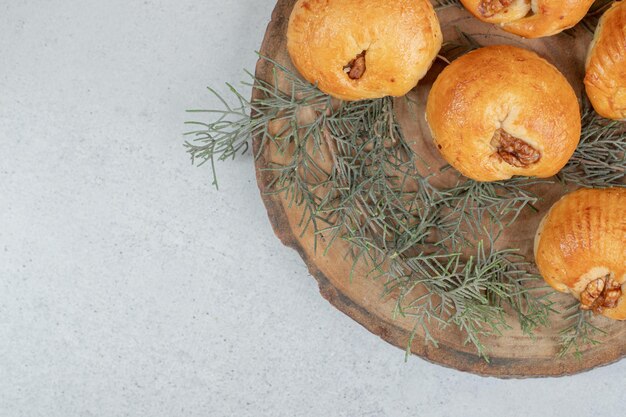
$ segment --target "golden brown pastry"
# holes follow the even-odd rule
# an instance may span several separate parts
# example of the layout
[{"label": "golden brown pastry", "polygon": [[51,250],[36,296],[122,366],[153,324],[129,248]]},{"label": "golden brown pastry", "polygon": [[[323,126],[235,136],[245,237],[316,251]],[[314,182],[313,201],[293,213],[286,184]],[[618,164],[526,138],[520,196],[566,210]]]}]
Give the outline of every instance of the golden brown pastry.
[{"label": "golden brown pastry", "polygon": [[558,291],[571,293],[581,301],[581,308],[594,311],[614,319],[622,320],[626,319],[626,209],[626,188],[611,188],[606,190],[582,189],[564,197],[552,207],[540,226],[535,239],[535,258],[540,271],[546,282]]},{"label": "golden brown pastry", "polygon": [[312,83],[317,83],[320,90],[335,97],[346,100],[356,100],[389,96],[401,96],[410,91],[427,72],[441,47],[442,35],[437,17],[429,0],[299,0],[294,7],[290,18],[287,36],[289,53],[295,66],[305,79]]},{"label": "golden brown pastry", "polygon": [[486,22],[499,24],[504,30],[526,38],[534,38],[550,36],[572,27],[578,23],[586,14],[595,0],[461,0],[466,9],[479,19]]},{"label": "golden brown pastry", "polygon": [[619,1],[614,3],[608,11],[601,18],[587,56],[585,83],[587,94],[597,113],[604,117],[619,120],[626,119],[626,1]]},{"label": "golden brown pastry", "polygon": [[456,60],[439,75],[429,94],[426,112],[427,119],[435,144],[447,162],[464,175],[478,181],[492,181],[508,179],[515,175],[525,176],[550,177],[559,172],[569,160],[578,145],[581,133],[581,118],[577,97],[566,79],[556,68],[533,52],[516,47],[500,45],[478,49]]}]

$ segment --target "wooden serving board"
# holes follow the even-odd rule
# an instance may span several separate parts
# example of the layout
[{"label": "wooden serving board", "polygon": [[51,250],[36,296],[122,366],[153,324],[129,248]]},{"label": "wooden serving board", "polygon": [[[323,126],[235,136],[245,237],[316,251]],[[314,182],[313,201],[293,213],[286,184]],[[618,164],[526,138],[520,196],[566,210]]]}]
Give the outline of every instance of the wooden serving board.
[{"label": "wooden serving board", "polygon": [[[413,326],[411,319],[392,317],[395,301],[392,295],[382,298],[383,282],[365,278],[365,269],[350,282],[349,276],[353,261],[344,258],[348,243],[336,240],[327,255],[323,250],[314,251],[313,233],[308,231],[303,234],[299,224],[303,213],[301,208],[287,203],[281,196],[268,193],[272,174],[265,170],[271,162],[281,162],[272,148],[259,149],[261,141],[257,136],[254,140],[255,154],[261,155],[256,161],[257,179],[274,231],[284,244],[297,250],[318,282],[321,293],[331,304],[386,341],[401,348],[406,348]],[[511,322],[513,329],[500,336],[484,341],[490,348],[490,363],[479,357],[472,346],[463,344],[464,336],[453,326],[445,330],[432,329],[433,336],[440,342],[438,347],[424,343],[424,334],[418,333],[411,345],[411,351],[426,360],[456,369],[481,375],[508,378],[555,376],[574,374],[617,361],[626,355],[626,324],[596,317],[596,324],[606,330],[608,334],[600,336],[603,343],[588,349],[581,360],[570,355],[562,359],[556,358],[560,347],[559,332],[564,326],[555,319],[552,328],[538,330],[535,340],[523,335],[516,323]],[[539,40],[526,40],[507,33],[494,26],[480,22],[462,9],[450,7],[438,12],[444,35],[444,42],[458,39],[458,29],[472,36],[480,45],[505,44],[517,45],[535,51],[553,63],[563,72],[580,96],[583,88],[584,57],[592,35],[582,29]],[[430,87],[445,64],[440,61],[434,64],[430,72],[410,94],[412,100],[397,99],[395,105],[395,111],[406,139],[415,144],[418,153],[435,168],[444,164],[437,152],[431,145],[431,138],[423,116],[426,98]],[[546,211],[565,191],[562,185],[544,186],[533,190],[543,197],[538,206],[540,213],[526,213],[506,233],[501,245],[520,249],[527,259],[532,259],[532,240],[539,221]],[[286,34],[289,17],[296,0],[278,0],[260,51],[261,55],[268,57],[295,71],[286,49]],[[257,65],[256,76],[267,81],[273,80],[272,65],[261,58]],[[565,295],[557,295],[557,308],[572,304],[573,299]],[[254,90],[252,99],[260,97],[260,91]]]}]

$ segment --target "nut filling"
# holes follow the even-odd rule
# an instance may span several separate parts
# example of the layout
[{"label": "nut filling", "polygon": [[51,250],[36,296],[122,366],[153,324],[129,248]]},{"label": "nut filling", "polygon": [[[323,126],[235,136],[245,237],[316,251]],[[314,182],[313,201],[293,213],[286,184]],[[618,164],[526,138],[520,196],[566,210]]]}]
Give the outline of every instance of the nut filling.
[{"label": "nut filling", "polygon": [[497,150],[497,155],[507,163],[516,167],[524,168],[538,162],[541,158],[541,153],[530,145],[522,140],[515,137],[507,133],[500,128],[494,135],[492,140],[492,144]]},{"label": "nut filling", "polygon": [[348,74],[349,78],[353,80],[357,80],[362,77],[366,70],[366,61],[365,57],[366,55],[366,51],[363,51],[361,54],[357,55],[355,59],[354,59],[347,65],[343,68],[344,72]]},{"label": "nut filling", "polygon": [[615,308],[622,295],[621,285],[612,278],[610,274],[591,282],[581,294],[581,309],[586,310],[591,310],[596,313],[601,314],[605,308]]},{"label": "nut filling", "polygon": [[511,5],[515,0],[482,0],[479,5],[478,10],[483,17],[489,18],[503,11],[507,7]]}]

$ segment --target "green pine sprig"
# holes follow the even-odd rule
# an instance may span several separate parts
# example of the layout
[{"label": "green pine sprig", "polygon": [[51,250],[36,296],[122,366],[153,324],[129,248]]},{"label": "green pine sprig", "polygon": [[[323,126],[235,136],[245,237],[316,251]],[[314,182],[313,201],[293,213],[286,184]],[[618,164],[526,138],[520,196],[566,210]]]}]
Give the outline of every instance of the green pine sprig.
[{"label": "green pine sprig", "polygon": [[562,181],[578,185],[578,186],[595,188],[602,187],[626,187],[626,122],[613,121],[602,118],[593,109],[586,98],[583,103],[582,120],[583,129],[580,144],[567,165],[558,176]]},{"label": "green pine sprig", "polygon": [[564,320],[570,324],[560,332],[560,343],[561,347],[558,356],[562,358],[570,354],[580,360],[584,355],[585,350],[602,343],[597,337],[606,334],[606,331],[590,322],[594,314],[591,311],[581,310],[578,302],[564,312]]}]

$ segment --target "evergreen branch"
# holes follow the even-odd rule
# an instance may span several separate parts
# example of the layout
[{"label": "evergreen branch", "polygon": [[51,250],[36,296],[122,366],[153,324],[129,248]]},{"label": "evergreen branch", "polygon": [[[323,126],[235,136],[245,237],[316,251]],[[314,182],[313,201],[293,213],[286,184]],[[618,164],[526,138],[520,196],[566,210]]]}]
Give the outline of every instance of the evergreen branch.
[{"label": "evergreen branch", "polygon": [[571,324],[560,332],[560,338],[561,348],[559,352],[559,357],[562,358],[572,353],[578,360],[582,359],[585,349],[602,343],[596,337],[607,333],[605,331],[591,323],[591,319],[594,314],[590,311],[580,310],[580,305],[578,302],[564,312],[565,320]]},{"label": "evergreen branch", "polygon": [[[527,265],[519,260],[512,251],[496,251],[488,248],[480,241],[475,255],[464,262],[460,254],[420,255],[407,259],[406,264],[410,269],[410,274],[397,276],[390,282],[391,288],[400,290],[396,311],[403,316],[415,317],[417,323],[414,331],[421,329],[430,329],[433,322],[441,328],[456,326],[466,334],[465,343],[473,344],[479,355],[488,360],[488,348],[481,341],[483,336],[501,335],[503,331],[509,329],[506,319],[507,308],[511,308],[519,315],[524,331],[529,334],[537,327],[547,325],[552,303],[545,302],[543,298],[534,296],[531,289],[525,287],[524,281],[531,276],[525,269]],[[424,286],[427,291],[419,297],[411,298],[410,294],[419,286]],[[427,340],[433,338],[428,331]]]},{"label": "evergreen branch", "polygon": [[582,120],[583,129],[580,143],[573,156],[565,168],[559,173],[559,178],[563,181],[576,184],[582,187],[606,187],[617,186],[622,187],[626,185],[626,123],[617,121],[611,121],[603,118],[594,111],[588,100],[584,100]]},{"label": "evergreen branch", "polygon": [[513,224],[525,208],[535,210],[534,205],[539,198],[530,191],[528,187],[549,181],[518,177],[509,180],[489,183],[466,180],[449,190],[446,196],[439,201],[439,209],[443,214],[441,221],[441,229],[444,233],[441,243],[452,240],[455,245],[468,244],[466,237],[473,237],[482,234],[485,221],[496,226],[496,232]]}]

